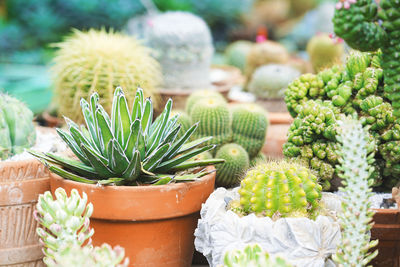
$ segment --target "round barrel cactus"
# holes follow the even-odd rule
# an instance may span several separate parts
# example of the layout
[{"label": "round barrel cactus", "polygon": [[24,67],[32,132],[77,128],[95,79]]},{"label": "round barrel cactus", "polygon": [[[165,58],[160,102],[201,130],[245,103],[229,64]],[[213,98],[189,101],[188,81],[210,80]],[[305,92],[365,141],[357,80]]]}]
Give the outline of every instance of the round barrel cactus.
[{"label": "round barrel cactus", "polygon": [[196,103],[201,100],[207,98],[213,98],[213,99],[221,102],[226,103],[226,101],[224,97],[218,92],[214,90],[210,90],[204,89],[202,90],[197,90],[192,93],[191,94],[187,99],[186,104],[186,112],[190,115],[193,108]]},{"label": "round barrel cactus", "polygon": [[33,122],[33,112],[27,108],[25,104],[14,98],[5,94],[0,94],[0,160],[4,160],[16,154],[22,153],[25,148],[30,148],[35,144],[36,138],[36,134]]},{"label": "round barrel cactus", "polygon": [[284,217],[288,217],[300,215],[305,217],[312,216],[317,207],[322,194],[321,193],[322,187],[318,184],[317,177],[312,173],[310,169],[296,163],[283,161],[279,162],[273,162],[261,164],[248,171],[242,182],[239,190],[240,198],[240,207],[245,214],[254,213],[270,217],[274,216]]}]

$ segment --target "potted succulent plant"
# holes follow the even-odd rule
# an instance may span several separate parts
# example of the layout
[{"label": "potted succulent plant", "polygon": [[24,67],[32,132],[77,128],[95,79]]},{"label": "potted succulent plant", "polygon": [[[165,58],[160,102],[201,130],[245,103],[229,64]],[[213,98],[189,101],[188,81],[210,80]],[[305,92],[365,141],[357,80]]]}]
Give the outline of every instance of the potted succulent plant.
[{"label": "potted succulent plant", "polygon": [[131,113],[129,112],[127,101],[121,88],[116,88],[110,117],[99,103],[99,96],[95,92],[90,99],[90,104],[82,98],[81,105],[86,126],[80,127],[71,120],[66,119],[69,129],[69,133],[57,128],[57,131],[79,160],[58,157],[50,153],[43,154],[31,152],[46,164],[51,172],[51,188],[53,192],[56,188],[61,187],[69,191],[73,188],[86,193],[95,207],[92,224],[97,233],[93,240],[95,245],[105,242],[114,245],[118,244],[124,247],[134,266],[148,265],[159,266],[189,266],[193,255],[193,234],[201,205],[213,191],[215,178],[212,166],[198,170],[197,167],[206,166],[224,162],[218,159],[202,160],[189,160],[199,154],[212,149],[214,145],[201,145],[210,140],[211,136],[187,142],[196,129],[198,124],[191,126],[181,138],[176,138],[181,126],[176,123],[178,116],[170,117],[172,100],[168,101],[163,112],[153,122],[153,109],[151,99],[144,99],[142,88],[137,90]]},{"label": "potted succulent plant", "polygon": [[5,265],[32,266],[32,264],[40,264],[43,256],[41,249],[41,245],[38,241],[34,231],[37,224],[33,219],[32,214],[38,195],[50,189],[49,175],[46,169],[30,155],[23,150],[32,146],[41,151],[59,151],[63,149],[62,147],[57,145],[58,140],[56,134],[47,131],[47,129],[40,128],[36,128],[33,122],[33,113],[20,101],[10,96],[4,94],[0,94],[0,205],[1,209],[0,222],[1,227],[0,244],[0,265]]}]

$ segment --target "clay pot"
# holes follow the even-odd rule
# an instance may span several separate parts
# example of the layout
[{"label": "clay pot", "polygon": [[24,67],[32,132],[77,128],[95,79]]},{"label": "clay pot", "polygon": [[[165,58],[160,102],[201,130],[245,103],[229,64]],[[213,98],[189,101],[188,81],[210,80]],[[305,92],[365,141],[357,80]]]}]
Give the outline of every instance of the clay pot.
[{"label": "clay pot", "polygon": [[[217,66],[213,66],[212,69],[225,71],[226,75],[226,78],[216,81],[212,82],[212,87],[217,91],[226,97],[233,86],[243,84],[244,78],[241,73],[239,69],[232,66],[219,65]],[[160,88],[159,91],[161,98],[161,107],[163,107],[170,97],[173,101],[174,109],[178,109],[185,110],[186,100],[193,91],[191,90],[186,90],[178,88],[174,89],[164,89]]]},{"label": "clay pot", "polygon": [[371,239],[378,239],[379,241],[377,248],[379,252],[378,256],[371,262],[372,266],[381,266],[400,267],[400,211],[397,209],[377,209],[373,219],[374,224],[371,230]]},{"label": "clay pot", "polygon": [[194,231],[196,227],[200,208],[214,189],[215,177],[215,172],[204,177],[199,181],[156,186],[100,186],[80,183],[64,179],[54,174],[50,175],[51,190],[54,194],[55,188],[62,187],[69,193],[75,187],[80,193],[85,192],[88,196],[88,201],[94,205],[94,211],[91,219],[91,225],[94,229],[93,244],[100,245],[106,242],[113,246],[119,245],[125,248],[126,255],[130,260],[130,266],[143,267],[159,266],[168,267],[191,266],[194,247]]},{"label": "clay pot", "polygon": [[7,162],[0,163],[0,266],[36,267],[43,266],[42,257],[43,259],[42,247],[39,243],[39,239],[35,232],[38,224],[33,217],[33,212],[38,199],[38,195],[50,189],[49,179],[49,175],[43,164],[36,160],[32,159],[23,161]]},{"label": "clay pot", "polygon": [[42,113],[42,118],[46,127],[59,127],[63,125],[64,124],[64,120],[59,118],[55,116],[49,115],[51,114],[46,111]]},{"label": "clay pot", "polygon": [[268,113],[270,124],[267,133],[266,141],[262,151],[268,158],[277,159],[283,158],[283,148],[282,150],[283,145],[287,140],[287,133],[291,124],[293,120],[289,113],[273,112]]}]

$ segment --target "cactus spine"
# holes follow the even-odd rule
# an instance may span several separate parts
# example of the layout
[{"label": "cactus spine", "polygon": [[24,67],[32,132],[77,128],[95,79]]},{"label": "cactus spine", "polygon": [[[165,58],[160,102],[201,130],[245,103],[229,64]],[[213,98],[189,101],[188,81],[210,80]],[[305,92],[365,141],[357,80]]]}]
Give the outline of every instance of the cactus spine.
[{"label": "cactus spine", "polygon": [[380,9],[375,1],[365,0],[341,0],[337,3],[335,15],[333,20],[335,33],[346,41],[352,48],[364,51],[374,51],[380,48],[383,52],[382,63],[384,74],[384,92],[386,97],[391,100],[394,110],[394,115],[400,117],[400,41],[398,28],[400,24],[400,2],[397,0],[380,0]]},{"label": "cactus spine", "polygon": [[194,106],[191,112],[191,118],[193,123],[200,122],[196,132],[194,134],[194,138],[199,138],[209,136],[214,137],[209,141],[205,143],[209,144],[216,144],[218,147],[230,141],[232,137],[231,120],[231,116],[227,104],[223,102],[217,100],[213,98],[207,98],[198,101]]},{"label": "cactus spine", "polygon": [[35,144],[36,138],[36,134],[33,122],[33,113],[20,101],[10,96],[4,94],[0,94],[0,160],[4,160],[16,154],[22,153],[25,148],[30,148]]},{"label": "cactus spine", "polygon": [[253,212],[257,214],[270,217],[277,216],[288,217],[298,215],[306,217],[313,214],[318,205],[321,195],[321,187],[318,183],[317,178],[309,169],[298,164],[282,161],[280,162],[272,162],[259,165],[248,171],[245,177],[242,181],[239,190],[241,207],[244,213],[248,214]]},{"label": "cactus spine", "polygon": [[216,182],[217,186],[231,187],[239,183],[240,177],[249,167],[249,157],[245,149],[241,146],[237,144],[231,143],[222,146],[216,153],[216,158],[220,158],[225,160],[225,162],[216,166],[217,171]]},{"label": "cactus spine", "polygon": [[268,126],[268,119],[266,113],[263,108],[255,104],[242,104],[236,106],[232,108],[232,120],[233,142],[238,144],[242,146],[248,153],[250,158],[255,157],[261,150],[265,142],[266,135]]},{"label": "cactus spine", "polygon": [[159,63],[150,56],[150,50],[141,45],[134,38],[110,31],[108,33],[104,30],[97,31],[92,29],[86,32],[75,30],[72,35],[66,38],[65,41],[55,45],[59,48],[54,59],[54,66],[52,70],[54,78],[55,87],[55,91],[59,106],[59,114],[62,114],[76,122],[83,123],[84,119],[80,109],[80,98],[88,100],[91,94],[97,91],[99,93],[101,103],[108,113],[111,109],[114,89],[119,86],[123,88],[128,99],[128,103],[133,103],[137,87],[141,86],[145,89],[144,93],[146,97],[151,97],[154,105],[157,105],[158,95],[156,90],[162,78]]},{"label": "cactus spine", "polygon": [[340,129],[337,138],[340,142],[341,146],[338,152],[340,156],[338,169],[341,173],[345,187],[338,189],[345,193],[342,206],[343,213],[339,214],[339,221],[343,230],[342,233],[342,241],[336,253],[333,258],[338,264],[338,266],[366,266],[378,253],[377,249],[372,253],[367,251],[376,246],[378,241],[370,241],[370,230],[372,227],[372,219],[374,212],[371,208],[371,203],[368,198],[372,195],[370,186],[371,182],[369,179],[374,167],[369,166],[374,162],[373,153],[368,154],[369,140],[367,130],[363,128],[361,122],[348,117],[339,121]]}]

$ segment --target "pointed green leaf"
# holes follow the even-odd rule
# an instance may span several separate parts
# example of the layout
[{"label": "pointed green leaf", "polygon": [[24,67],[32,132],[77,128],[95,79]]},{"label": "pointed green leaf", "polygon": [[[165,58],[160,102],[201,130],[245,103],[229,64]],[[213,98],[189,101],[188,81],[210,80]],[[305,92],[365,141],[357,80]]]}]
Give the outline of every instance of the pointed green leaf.
[{"label": "pointed green leaf", "polygon": [[177,165],[171,168],[170,170],[175,172],[182,171],[193,168],[207,166],[209,166],[223,163],[226,161],[223,159],[210,159],[206,160],[194,160],[185,162]]},{"label": "pointed green leaf", "polygon": [[137,147],[138,143],[138,136],[139,138],[141,124],[140,120],[137,119],[131,124],[130,129],[130,135],[128,139],[127,143],[124,150],[126,155],[128,159],[131,159],[133,154],[133,150]]},{"label": "pointed green leaf", "polygon": [[67,144],[74,154],[84,163],[88,165],[90,165],[90,163],[86,157],[83,153],[80,148],[76,143],[72,136],[61,129],[57,128],[56,130],[58,134]]},{"label": "pointed green leaf", "polygon": [[109,150],[110,157],[109,158],[109,165],[113,166],[111,167],[113,172],[116,173],[116,176],[119,176],[125,171],[129,164],[129,162],[124,153],[117,140],[113,139],[112,139],[109,144],[110,145],[109,149],[111,149],[111,153]]},{"label": "pointed green leaf", "polygon": [[150,127],[152,120],[153,114],[153,110],[152,103],[150,98],[147,98],[145,102],[144,111],[143,110],[142,121],[143,133],[146,137],[148,135]]},{"label": "pointed green leaf", "polygon": [[165,111],[163,119],[161,126],[157,131],[154,136],[156,136],[154,138],[150,137],[150,140],[148,144],[149,149],[148,153],[151,153],[159,144],[161,139],[164,135],[166,126],[170,115],[170,113],[172,106],[172,101],[173,100],[169,99],[165,106]]},{"label": "pointed green leaf", "polygon": [[175,127],[165,138],[162,143],[173,143],[175,140],[179,131],[180,131],[181,127],[181,125],[179,125]]},{"label": "pointed green leaf", "polygon": [[181,148],[194,132],[197,128],[198,127],[198,123],[196,123],[188,129],[184,135],[176,142],[172,145],[165,158],[167,159],[171,159],[172,158],[178,154],[178,152]]},{"label": "pointed green leaf", "polygon": [[133,156],[126,170],[122,173],[122,177],[128,179],[126,180],[132,181],[136,180],[139,176],[141,172],[141,167],[140,156],[139,151],[135,151],[133,154]]},{"label": "pointed green leaf", "polygon": [[119,98],[119,103],[118,107],[119,114],[118,118],[120,122],[119,123],[121,129],[120,129],[122,134],[121,135],[118,140],[121,145],[125,146],[129,137],[130,132],[131,118],[129,112],[127,101],[124,95],[122,93]]},{"label": "pointed green leaf", "polygon": [[47,163],[47,166],[50,171],[60,176],[65,179],[71,180],[82,183],[92,184],[96,184],[98,182],[95,180],[91,180],[86,178],[67,171],[54,165],[50,164]]},{"label": "pointed green leaf", "polygon": [[88,102],[84,99],[82,98],[80,102],[82,108],[82,112],[87,126],[90,133],[90,138],[94,143],[99,151],[100,149],[101,151],[101,147],[97,136],[95,122],[94,123],[93,113],[91,113],[90,106]]},{"label": "pointed green leaf", "polygon": [[112,105],[111,118],[111,124],[114,137],[115,135],[116,137],[118,133],[117,132],[119,127],[117,118],[118,116],[118,111],[117,113],[119,103],[118,98],[122,91],[123,90],[119,87],[118,86],[114,92]]},{"label": "pointed green leaf", "polygon": [[103,149],[102,154],[107,154],[107,146],[109,142],[113,137],[113,135],[111,131],[110,126],[107,122],[107,120],[104,116],[100,109],[97,109],[95,115],[96,113],[96,118],[98,126],[99,136],[101,138],[99,138],[102,143],[102,147]]},{"label": "pointed green leaf", "polygon": [[99,178],[106,178],[115,177],[115,173],[114,173],[106,166],[108,165],[104,163],[105,158],[99,157],[94,152],[94,151],[82,144],[81,147],[82,151],[86,156],[90,162],[91,166],[96,170],[99,175]]},{"label": "pointed green leaf", "polygon": [[212,138],[213,137],[210,136],[206,137],[200,138],[191,142],[185,144],[181,147],[177,153],[177,154],[181,154],[186,152],[208,141],[212,139]]},{"label": "pointed green leaf", "polygon": [[152,153],[148,156],[148,158],[144,160],[143,167],[144,169],[151,172],[153,170],[158,166],[163,159],[166,153],[170,147],[170,144],[164,144],[164,145],[158,148]]}]

